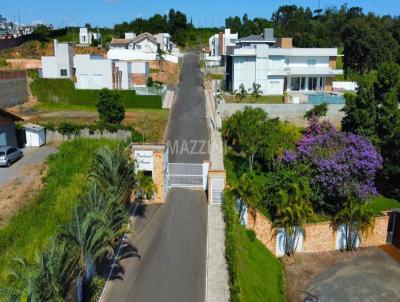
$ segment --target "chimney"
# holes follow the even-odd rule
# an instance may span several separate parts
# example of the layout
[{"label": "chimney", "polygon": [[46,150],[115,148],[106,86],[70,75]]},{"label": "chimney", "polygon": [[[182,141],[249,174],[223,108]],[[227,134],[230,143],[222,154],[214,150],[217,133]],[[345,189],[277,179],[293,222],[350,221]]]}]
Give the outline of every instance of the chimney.
[{"label": "chimney", "polygon": [[281,38],[277,40],[277,46],[280,48],[293,48],[292,42],[292,38]]},{"label": "chimney", "polygon": [[265,28],[264,31],[264,35],[263,33],[264,40],[269,41],[275,41],[274,34],[274,28]]},{"label": "chimney", "polygon": [[218,51],[218,56],[219,56],[223,55],[224,47],[224,36],[223,32],[219,32]]}]

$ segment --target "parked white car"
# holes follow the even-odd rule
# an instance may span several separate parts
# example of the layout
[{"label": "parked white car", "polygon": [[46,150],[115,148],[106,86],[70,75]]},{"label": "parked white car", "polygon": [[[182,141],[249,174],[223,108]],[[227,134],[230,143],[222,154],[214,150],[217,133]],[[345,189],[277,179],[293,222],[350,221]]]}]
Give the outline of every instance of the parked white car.
[{"label": "parked white car", "polygon": [[0,166],[5,166],[9,167],[13,163],[19,159],[23,157],[23,152],[19,149],[15,147],[9,146],[1,146],[0,149]]}]

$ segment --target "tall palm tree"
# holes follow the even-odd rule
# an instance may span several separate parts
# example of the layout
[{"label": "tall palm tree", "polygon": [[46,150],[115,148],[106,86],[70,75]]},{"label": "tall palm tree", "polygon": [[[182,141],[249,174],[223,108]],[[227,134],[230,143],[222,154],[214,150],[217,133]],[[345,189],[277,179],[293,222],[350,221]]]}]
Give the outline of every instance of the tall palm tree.
[{"label": "tall palm tree", "polygon": [[73,269],[72,276],[76,283],[76,287],[77,301],[80,302],[84,300],[84,294],[89,286],[95,274],[96,264],[108,253],[113,253],[112,244],[112,237],[113,233],[111,229],[107,226],[107,222],[96,212],[90,212],[85,215],[78,213],[78,208],[75,207],[72,222],[64,228],[59,238],[65,240],[68,244],[68,248]]},{"label": "tall palm tree", "polygon": [[132,162],[130,162],[128,156],[125,152],[124,144],[120,144],[114,149],[107,147],[101,148],[96,155],[90,175],[101,187],[112,191],[112,192],[118,199],[121,203],[127,203],[129,199],[134,183],[134,167]]},{"label": "tall palm tree", "polygon": [[300,234],[304,232],[304,226],[308,220],[309,220],[315,215],[310,201],[310,197],[307,190],[301,188],[299,184],[295,183],[290,186],[287,191],[282,190],[278,193],[280,198],[276,206],[276,210],[274,222],[275,231],[279,228],[284,229],[284,245],[285,253],[289,256],[294,254],[296,250]]},{"label": "tall palm tree", "polygon": [[354,199],[350,198],[346,204],[335,216],[333,220],[333,226],[336,231],[342,226],[344,227],[344,240],[345,240],[343,248],[349,251],[353,250],[357,248],[357,244],[362,237],[364,233],[368,236],[368,232],[373,230],[375,223],[375,218],[373,209],[369,203]]}]

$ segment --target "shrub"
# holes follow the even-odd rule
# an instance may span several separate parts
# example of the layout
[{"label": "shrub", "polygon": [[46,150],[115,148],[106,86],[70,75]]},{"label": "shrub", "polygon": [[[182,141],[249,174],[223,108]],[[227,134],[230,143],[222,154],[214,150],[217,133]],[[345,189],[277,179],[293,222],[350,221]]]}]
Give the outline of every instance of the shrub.
[{"label": "shrub", "polygon": [[314,105],[314,107],[310,110],[307,111],[304,117],[308,120],[314,116],[321,117],[326,116],[328,109],[328,105],[327,103],[324,103],[320,104]]},{"label": "shrub", "polygon": [[248,237],[252,242],[256,240],[256,234],[254,230],[248,229],[246,231]]},{"label": "shrub", "polygon": [[107,89],[102,89],[99,94],[98,101],[96,105],[100,118],[104,122],[114,124],[120,124],[125,117],[125,109],[121,103],[119,94],[115,92],[111,91]]}]

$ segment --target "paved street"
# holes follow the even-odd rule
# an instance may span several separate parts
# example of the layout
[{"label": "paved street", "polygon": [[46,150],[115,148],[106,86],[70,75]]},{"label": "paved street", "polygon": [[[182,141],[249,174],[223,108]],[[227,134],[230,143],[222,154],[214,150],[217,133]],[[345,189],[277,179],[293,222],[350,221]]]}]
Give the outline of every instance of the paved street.
[{"label": "paved street", "polygon": [[357,257],[350,263],[338,264],[328,269],[320,274],[313,280],[309,284],[306,291],[318,297],[321,302],[363,302],[400,301],[400,288],[399,284],[400,276],[400,264],[383,251],[377,248],[371,248],[371,255]]},{"label": "paved street", "polygon": [[[141,258],[128,258],[121,261],[120,279],[116,279],[109,284],[104,301],[177,302],[203,302],[205,298],[205,289],[207,230],[207,202],[205,192],[201,190],[181,189],[175,188],[170,190],[165,205],[161,206],[157,213],[141,232],[141,236],[131,236],[130,243],[137,248]],[[201,163],[209,157],[206,149],[200,150],[200,142],[196,149],[195,143],[203,140],[206,147],[209,136],[209,132],[205,117],[205,98],[202,86],[202,77],[197,56],[189,54],[184,57],[177,98],[171,110],[166,138],[172,145],[175,141],[178,146],[177,152],[170,154],[169,162],[182,163]],[[191,150],[198,154],[189,154]],[[185,143],[189,149],[186,153]]]},{"label": "paved street", "polygon": [[10,167],[0,167],[0,186],[2,186],[16,178],[22,176],[26,173],[27,168],[28,168],[32,165],[41,163],[45,161],[49,155],[54,153],[57,151],[56,148],[45,146],[39,148],[37,147],[30,147],[22,149],[24,153],[24,157],[16,162]]},{"label": "paved street", "polygon": [[[170,152],[169,161],[175,163],[203,163],[203,161],[209,159],[208,150],[209,131],[206,119],[205,102],[205,97],[204,90],[202,86],[202,73],[199,67],[198,56],[191,54],[186,54],[183,60],[178,88],[177,96],[171,111],[167,132],[167,144],[170,148]],[[179,148],[173,149],[174,146]]]}]

